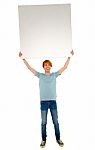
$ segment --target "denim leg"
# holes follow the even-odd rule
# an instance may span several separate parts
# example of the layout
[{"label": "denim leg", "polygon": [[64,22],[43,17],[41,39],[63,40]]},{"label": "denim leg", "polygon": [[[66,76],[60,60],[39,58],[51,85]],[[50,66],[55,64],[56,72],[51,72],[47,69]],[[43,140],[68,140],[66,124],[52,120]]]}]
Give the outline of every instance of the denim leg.
[{"label": "denim leg", "polygon": [[56,139],[57,140],[61,139],[60,138],[60,133],[58,119],[57,109],[58,108],[54,109],[51,108],[50,110],[52,118],[52,119],[54,126]]},{"label": "denim leg", "polygon": [[42,118],[41,128],[42,140],[45,141],[46,141],[47,134],[46,133],[46,128],[47,120],[47,116],[48,110],[41,110],[41,120]]}]

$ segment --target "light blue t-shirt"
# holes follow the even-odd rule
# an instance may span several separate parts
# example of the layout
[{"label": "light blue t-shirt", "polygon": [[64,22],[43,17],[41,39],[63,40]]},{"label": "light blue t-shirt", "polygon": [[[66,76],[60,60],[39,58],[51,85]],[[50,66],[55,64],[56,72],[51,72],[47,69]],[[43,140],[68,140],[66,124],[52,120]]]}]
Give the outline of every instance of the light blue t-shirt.
[{"label": "light blue t-shirt", "polygon": [[47,75],[43,73],[38,72],[37,71],[35,75],[39,78],[39,82],[40,94],[40,100],[43,101],[52,100],[56,100],[56,79],[60,74],[60,73],[58,70],[57,72],[51,73],[49,74],[51,75]]}]

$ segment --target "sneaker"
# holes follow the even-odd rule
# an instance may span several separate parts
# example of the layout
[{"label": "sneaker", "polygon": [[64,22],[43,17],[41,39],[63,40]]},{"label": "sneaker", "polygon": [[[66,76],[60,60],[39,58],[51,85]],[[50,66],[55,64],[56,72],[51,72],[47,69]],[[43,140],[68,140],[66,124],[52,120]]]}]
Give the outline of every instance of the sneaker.
[{"label": "sneaker", "polygon": [[57,140],[57,142],[59,145],[59,146],[63,147],[64,145],[64,144],[61,140]]},{"label": "sneaker", "polygon": [[46,143],[47,142],[42,140],[41,144],[40,145],[41,148],[44,148]]}]

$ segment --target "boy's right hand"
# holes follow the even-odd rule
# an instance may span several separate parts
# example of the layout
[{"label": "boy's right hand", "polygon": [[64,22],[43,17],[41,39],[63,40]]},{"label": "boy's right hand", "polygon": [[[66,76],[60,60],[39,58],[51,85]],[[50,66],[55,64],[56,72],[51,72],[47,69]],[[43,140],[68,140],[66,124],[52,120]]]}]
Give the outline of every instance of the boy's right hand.
[{"label": "boy's right hand", "polygon": [[19,53],[19,57],[23,56],[22,55],[21,50]]}]

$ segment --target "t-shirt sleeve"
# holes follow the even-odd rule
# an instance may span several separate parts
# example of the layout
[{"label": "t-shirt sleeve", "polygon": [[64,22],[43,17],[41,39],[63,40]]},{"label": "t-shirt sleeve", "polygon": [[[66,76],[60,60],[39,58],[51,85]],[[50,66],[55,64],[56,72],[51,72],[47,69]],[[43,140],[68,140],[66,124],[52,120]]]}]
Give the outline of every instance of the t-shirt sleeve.
[{"label": "t-shirt sleeve", "polygon": [[40,72],[36,72],[35,77],[36,75],[39,79],[41,75],[41,73]]},{"label": "t-shirt sleeve", "polygon": [[55,73],[56,78],[60,75],[62,74],[58,71],[56,72]]}]

